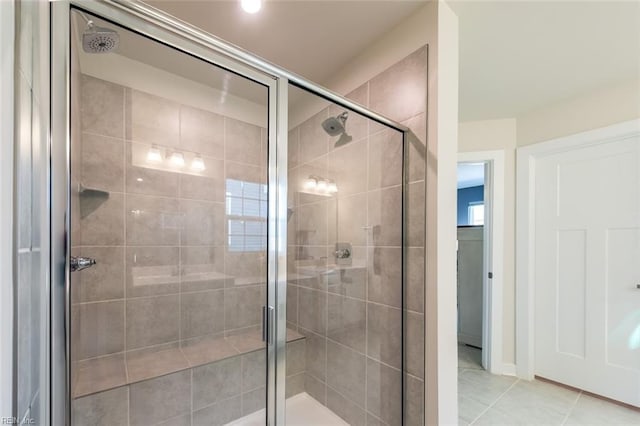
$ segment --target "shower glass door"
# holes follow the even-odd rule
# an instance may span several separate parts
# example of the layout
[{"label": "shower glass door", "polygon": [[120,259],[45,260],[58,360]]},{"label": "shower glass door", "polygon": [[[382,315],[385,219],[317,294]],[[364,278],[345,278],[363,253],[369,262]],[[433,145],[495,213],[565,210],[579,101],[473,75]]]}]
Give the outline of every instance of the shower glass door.
[{"label": "shower glass door", "polygon": [[[70,386],[72,425],[228,424],[248,416],[259,424],[267,424],[268,346],[262,337],[273,339],[273,332],[263,333],[263,318],[276,321],[267,299],[269,278],[276,260],[275,238],[267,238],[276,220],[273,206],[275,190],[269,183],[269,173],[275,173],[275,134],[269,112],[273,108],[275,80],[223,59],[217,60],[212,52],[167,34],[161,42],[75,8],[67,13],[71,30],[69,225],[71,254],[70,293]],[[170,46],[187,46],[185,51]]]},{"label": "shower glass door", "polygon": [[[288,425],[403,425],[404,366],[403,335],[403,309],[404,305],[403,280],[404,145],[402,133],[304,90],[289,87],[288,183],[288,241],[287,324],[290,340],[287,350],[286,411]],[[366,83],[347,96],[362,105],[368,107],[369,87]]]}]

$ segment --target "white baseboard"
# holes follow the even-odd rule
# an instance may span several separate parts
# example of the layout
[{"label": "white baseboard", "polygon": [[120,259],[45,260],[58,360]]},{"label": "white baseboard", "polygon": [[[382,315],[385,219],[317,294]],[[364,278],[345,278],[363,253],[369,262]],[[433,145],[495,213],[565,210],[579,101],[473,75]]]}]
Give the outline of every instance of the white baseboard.
[{"label": "white baseboard", "polygon": [[502,373],[503,375],[512,376],[516,376],[516,365],[512,363],[505,363],[503,364]]}]

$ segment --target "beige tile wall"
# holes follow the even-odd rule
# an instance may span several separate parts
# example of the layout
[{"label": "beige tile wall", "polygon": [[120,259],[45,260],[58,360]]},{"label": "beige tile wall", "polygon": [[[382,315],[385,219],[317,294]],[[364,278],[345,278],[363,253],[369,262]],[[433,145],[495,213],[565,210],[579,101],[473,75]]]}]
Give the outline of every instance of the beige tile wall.
[{"label": "beige tile wall", "polygon": [[[225,180],[229,178],[266,184],[266,131],[260,127],[84,75],[80,83],[80,111],[73,118],[81,123],[81,148],[72,150],[73,199],[79,204],[77,185],[109,192],[108,199],[89,214],[82,216],[76,206],[72,220],[79,225],[72,230],[73,254],[97,258],[97,266],[72,275],[74,359],[81,360],[142,350],[147,351],[188,344],[201,339],[252,330],[258,326],[264,297],[265,257],[263,252],[230,252],[226,247]],[[206,177],[141,167],[133,161],[133,151],[137,144],[155,144],[161,148],[173,148],[202,155],[207,167]],[[143,269],[155,268],[155,284],[141,285],[142,281],[136,278]],[[207,277],[191,279],[191,273],[205,271],[211,274]]]},{"label": "beige tile wall", "polygon": [[[426,122],[426,48],[422,48],[346,96],[405,124],[412,129],[408,144],[409,153],[406,168],[408,178],[407,257],[407,286],[403,313],[402,270],[402,136],[350,111],[346,130],[354,137],[351,142],[339,148],[334,147],[335,138],[330,138],[321,128],[322,121],[343,111],[332,104],[289,132],[289,205],[295,209],[289,224],[289,274],[287,317],[290,328],[296,328],[307,337],[307,366],[305,390],[351,424],[400,424],[402,416],[402,322],[404,314],[406,329],[404,369],[406,402],[405,409],[406,425],[422,424],[424,380],[424,245],[425,204],[424,197]],[[305,193],[303,185],[309,174],[335,180],[339,190],[336,196],[328,198]],[[332,271],[336,242],[350,242],[353,246],[353,268],[347,271]],[[325,271],[309,274],[309,266]]]}]

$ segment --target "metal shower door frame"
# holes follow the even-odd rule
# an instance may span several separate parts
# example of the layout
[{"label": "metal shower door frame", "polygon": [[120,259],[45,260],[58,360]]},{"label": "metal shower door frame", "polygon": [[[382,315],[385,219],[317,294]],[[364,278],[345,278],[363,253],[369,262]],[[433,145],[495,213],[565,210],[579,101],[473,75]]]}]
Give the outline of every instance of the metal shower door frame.
[{"label": "metal shower door frame", "polygon": [[[51,382],[49,398],[52,425],[69,425],[71,417],[70,369],[70,272],[69,268],[70,244],[70,57],[70,14],[72,8],[90,13],[217,66],[224,68],[269,88],[268,111],[268,183],[269,196],[267,304],[275,309],[272,343],[267,345],[267,425],[285,425],[287,242],[287,217],[288,85],[293,85],[403,133],[403,148],[408,143],[408,128],[318,85],[141,2],[120,0],[60,0],[51,2],[51,118],[50,141],[51,258]],[[403,181],[403,218],[406,218],[406,182]],[[403,249],[402,258],[406,259],[406,230],[403,219]],[[406,285],[406,265],[403,259],[403,292]]]},{"label": "metal shower door frame", "polygon": [[266,403],[267,421],[269,425],[283,424],[279,419],[284,417],[284,407],[286,324],[279,317],[286,318],[286,261],[287,139],[287,81],[233,60],[206,44],[138,13],[134,13],[111,2],[97,1],[57,1],[51,3],[52,30],[51,35],[51,93],[52,113],[51,136],[52,220],[51,233],[52,302],[51,323],[51,422],[57,426],[71,423],[71,335],[70,270],[69,266],[71,241],[70,204],[71,197],[70,188],[71,125],[70,84],[70,22],[72,10],[87,12],[219,67],[223,68],[268,88],[268,213],[267,270],[267,305],[273,307],[276,313],[275,324],[268,324],[274,331],[272,341],[267,344],[267,399]]}]

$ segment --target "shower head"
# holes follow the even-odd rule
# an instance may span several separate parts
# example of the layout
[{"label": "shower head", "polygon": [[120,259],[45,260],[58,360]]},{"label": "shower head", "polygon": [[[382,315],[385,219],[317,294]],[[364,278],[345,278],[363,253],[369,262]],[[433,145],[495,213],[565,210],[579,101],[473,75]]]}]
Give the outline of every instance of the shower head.
[{"label": "shower head", "polygon": [[337,116],[328,118],[322,122],[322,126],[326,133],[332,136],[340,136],[334,145],[336,147],[338,147],[346,144],[352,140],[351,136],[347,134],[346,129],[346,121],[348,117],[348,112],[346,111]]},{"label": "shower head", "polygon": [[84,32],[82,37],[83,43],[83,50],[88,53],[107,53],[113,51],[118,48],[119,42],[119,35],[115,30],[94,26],[93,21],[87,19],[87,27]]},{"label": "shower head", "polygon": [[322,126],[326,133],[332,136],[336,136],[346,132],[346,121],[348,117],[348,112],[346,111],[341,114],[335,117],[331,117],[327,119],[322,122]]},{"label": "shower head", "polygon": [[353,138],[345,132],[344,132],[335,143],[334,145],[335,147],[339,147],[345,145],[351,141],[352,141]]}]

